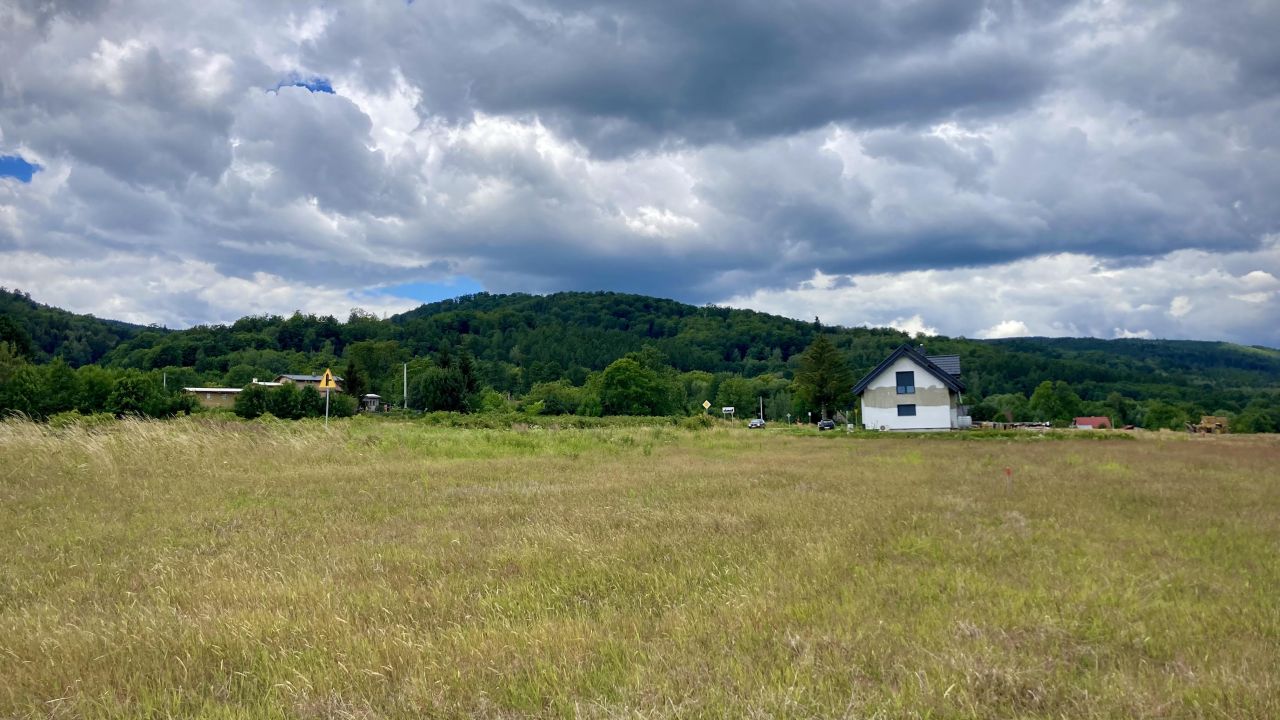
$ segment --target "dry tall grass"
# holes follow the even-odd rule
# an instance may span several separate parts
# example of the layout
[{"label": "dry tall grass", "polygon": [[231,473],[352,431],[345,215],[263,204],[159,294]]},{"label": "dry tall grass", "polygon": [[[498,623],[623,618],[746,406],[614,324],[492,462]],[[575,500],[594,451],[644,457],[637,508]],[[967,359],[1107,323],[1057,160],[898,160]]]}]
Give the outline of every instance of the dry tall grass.
[{"label": "dry tall grass", "polygon": [[0,716],[65,717],[1011,717],[1278,717],[1280,705],[1280,447],[1273,439],[1202,438],[1144,442],[872,440],[737,430],[687,431],[671,428],[500,431],[435,429],[400,423],[217,423],[188,420],[58,430],[17,421],[0,427]]}]

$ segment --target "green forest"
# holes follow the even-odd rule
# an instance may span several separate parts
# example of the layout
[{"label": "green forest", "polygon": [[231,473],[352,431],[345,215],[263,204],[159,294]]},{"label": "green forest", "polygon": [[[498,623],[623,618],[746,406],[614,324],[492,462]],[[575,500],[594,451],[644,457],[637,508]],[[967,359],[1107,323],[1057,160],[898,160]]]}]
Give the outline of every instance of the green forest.
[{"label": "green forest", "polygon": [[[694,415],[704,413],[702,402],[738,408],[741,417],[755,416],[761,405],[769,421],[848,413],[855,402],[851,394],[819,392],[812,377],[859,378],[905,341],[922,346],[928,355],[959,354],[974,420],[1046,421],[1061,425],[1076,415],[1107,415],[1118,425],[1177,429],[1205,414],[1228,415],[1234,432],[1280,432],[1280,350],[1215,342],[1129,339],[1029,338],[991,340],[909,335],[893,329],[827,326],[818,318],[806,322],[756,312],[617,293],[477,294],[430,304],[384,319],[356,308],[344,319],[300,313],[245,317],[233,323],[176,330],[104,320],[43,305],[21,291],[0,290],[0,411],[44,419],[66,412],[162,416],[197,410],[182,386],[244,387],[283,373],[315,374],[329,367],[344,377],[349,397],[375,392],[393,407],[421,411],[520,413],[526,415]],[[241,414],[304,417],[317,413],[316,399],[302,392],[255,391],[244,394]],[[354,412],[354,402],[342,401],[341,413]]]}]

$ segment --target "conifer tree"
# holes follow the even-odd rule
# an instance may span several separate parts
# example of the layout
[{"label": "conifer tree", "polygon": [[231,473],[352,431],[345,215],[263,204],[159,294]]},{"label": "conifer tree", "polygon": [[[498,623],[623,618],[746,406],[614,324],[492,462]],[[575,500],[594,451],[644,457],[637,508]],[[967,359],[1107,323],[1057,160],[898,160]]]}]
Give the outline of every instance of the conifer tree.
[{"label": "conifer tree", "polygon": [[849,399],[854,380],[852,373],[840,351],[823,335],[819,335],[803,354],[794,380],[796,392],[807,405],[820,407],[822,419],[827,419],[828,407],[837,407],[841,399]]}]

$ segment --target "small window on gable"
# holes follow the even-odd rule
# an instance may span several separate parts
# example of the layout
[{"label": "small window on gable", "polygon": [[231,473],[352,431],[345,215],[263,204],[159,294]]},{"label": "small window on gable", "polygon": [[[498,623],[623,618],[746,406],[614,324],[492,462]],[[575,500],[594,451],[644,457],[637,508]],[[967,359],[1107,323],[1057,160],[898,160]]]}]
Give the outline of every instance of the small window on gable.
[{"label": "small window on gable", "polygon": [[916,404],[900,404],[897,406],[898,416],[916,416]]},{"label": "small window on gable", "polygon": [[902,371],[896,373],[897,394],[915,394],[914,371]]}]

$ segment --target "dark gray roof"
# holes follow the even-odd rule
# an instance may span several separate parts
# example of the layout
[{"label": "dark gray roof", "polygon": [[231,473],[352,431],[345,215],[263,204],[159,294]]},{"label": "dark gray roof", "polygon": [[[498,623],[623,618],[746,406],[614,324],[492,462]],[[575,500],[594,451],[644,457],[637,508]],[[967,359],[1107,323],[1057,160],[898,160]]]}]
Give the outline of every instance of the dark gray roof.
[{"label": "dark gray roof", "polygon": [[908,344],[903,344],[896,349],[879,365],[859,381],[853,388],[853,395],[860,395],[874,378],[891,366],[899,357],[907,356],[935,377],[947,387],[956,392],[962,393],[966,390],[964,384],[956,377],[946,372],[931,359],[923,355]]},{"label": "dark gray roof", "polygon": [[959,377],[961,373],[960,359],[958,355],[945,355],[943,356],[928,356],[928,360],[932,361],[936,365],[943,370],[954,377]]}]

